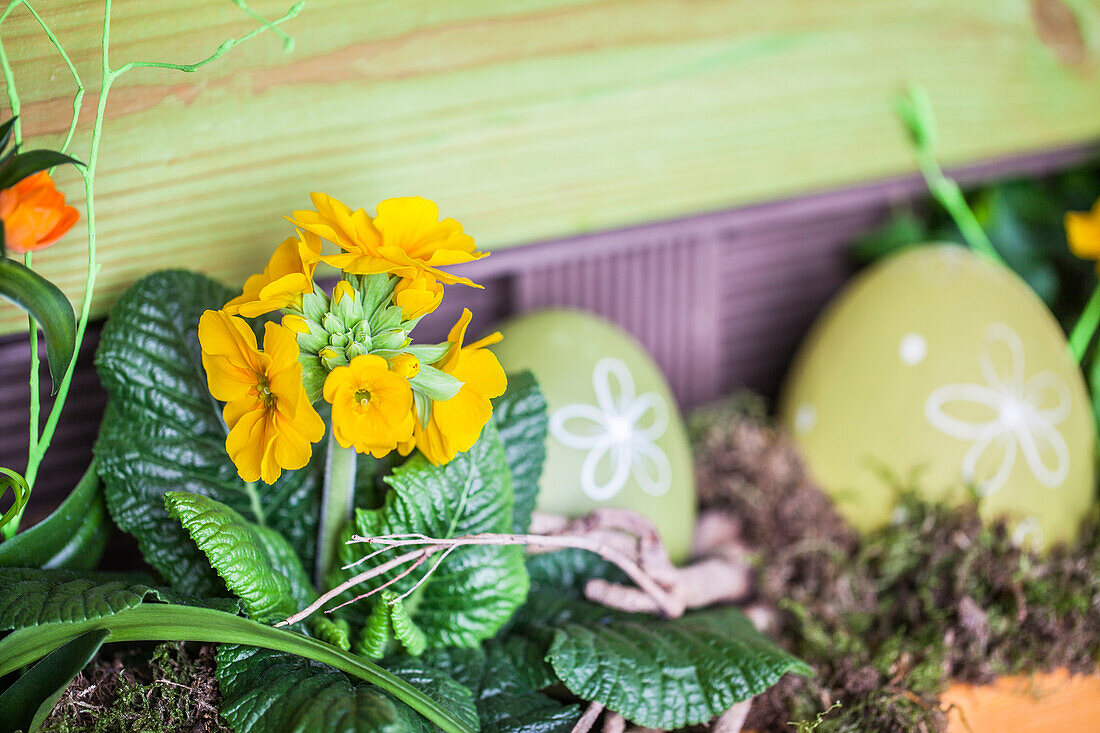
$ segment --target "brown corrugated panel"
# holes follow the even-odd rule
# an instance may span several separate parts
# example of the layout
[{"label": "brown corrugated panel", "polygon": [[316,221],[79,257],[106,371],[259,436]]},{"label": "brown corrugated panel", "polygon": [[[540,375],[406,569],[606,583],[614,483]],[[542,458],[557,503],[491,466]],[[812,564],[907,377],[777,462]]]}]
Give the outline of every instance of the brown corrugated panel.
[{"label": "brown corrugated panel", "polygon": [[[442,339],[464,306],[475,311],[474,332],[483,333],[507,316],[559,305],[582,308],[612,319],[634,335],[655,355],[683,407],[695,406],[740,386],[773,394],[798,343],[821,308],[852,272],[848,252],[852,239],[885,219],[892,203],[924,193],[921,180],[911,177],[781,202],[510,249],[462,268],[462,273],[485,285],[485,289],[451,288],[439,312],[421,326],[421,339]],[[82,351],[69,402],[37,488],[33,514],[47,512],[61,499],[85,469],[105,399],[91,364],[99,328],[94,324]],[[0,338],[0,464],[18,469],[25,463],[29,350],[24,336]],[[954,172],[964,183],[1048,172],[1085,160],[1088,151],[1072,149],[987,163]]]}]

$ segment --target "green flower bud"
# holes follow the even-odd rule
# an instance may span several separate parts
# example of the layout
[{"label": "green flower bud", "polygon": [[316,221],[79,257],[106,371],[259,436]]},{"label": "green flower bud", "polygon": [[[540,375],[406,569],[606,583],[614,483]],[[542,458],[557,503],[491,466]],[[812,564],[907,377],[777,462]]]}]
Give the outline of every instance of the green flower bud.
[{"label": "green flower bud", "polygon": [[325,331],[326,331],[330,334],[341,333],[345,330],[342,320],[335,314],[331,312],[327,312],[323,314],[320,322]]},{"label": "green flower bud", "polygon": [[325,347],[318,354],[321,364],[329,371],[341,366],[345,366],[350,362],[343,350],[337,350],[331,347]]}]

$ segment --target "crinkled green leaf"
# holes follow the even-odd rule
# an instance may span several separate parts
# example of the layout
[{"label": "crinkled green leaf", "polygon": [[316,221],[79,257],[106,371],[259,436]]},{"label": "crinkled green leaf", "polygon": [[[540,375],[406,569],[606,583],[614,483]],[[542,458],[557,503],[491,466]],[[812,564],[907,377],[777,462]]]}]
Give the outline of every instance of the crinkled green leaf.
[{"label": "crinkled green leaf", "polygon": [[105,629],[88,632],[59,647],[44,657],[0,695],[0,731],[36,731],[49,714],[70,682],[91,660],[110,634]]},{"label": "crinkled green leaf", "polygon": [[73,356],[75,348],[76,323],[74,310],[66,295],[54,284],[29,268],[9,258],[0,257],[0,297],[8,300],[29,314],[44,332],[47,349],[47,358],[53,385],[53,393],[57,391]]},{"label": "crinkled green leaf", "polygon": [[364,624],[359,637],[357,651],[360,655],[370,659],[380,659],[386,655],[391,639],[395,639],[402,644],[409,654],[416,656],[422,653],[426,647],[426,638],[423,632],[411,618],[404,604],[393,591],[385,590],[376,596],[371,611]]},{"label": "crinkled green leaf", "polygon": [[[288,542],[276,531],[250,523],[229,507],[208,497],[182,492],[169,492],[164,496],[169,515],[179,520],[231,592],[242,600],[246,611],[250,617],[263,622],[271,622],[284,619],[316,600],[317,595],[301,562]],[[333,620],[323,615],[315,615],[306,622],[312,634],[345,650],[350,648],[346,630],[336,626]]]},{"label": "crinkled green leaf", "polygon": [[[573,601],[584,600],[584,588],[588,580],[597,578],[619,583],[631,582],[620,569],[594,553],[574,548],[527,556],[526,562],[531,582],[531,597],[539,611],[535,622],[530,605],[521,610],[514,619],[514,625],[523,627],[523,633],[512,633],[505,629],[503,643],[516,664],[519,676],[531,689],[541,689],[561,683],[545,655],[555,636],[554,623],[563,623],[574,619],[579,607]],[[595,610],[604,609],[600,606],[591,606]]]},{"label": "crinkled green leaf", "polygon": [[481,726],[472,690],[457,680],[453,674],[424,663],[419,657],[404,656],[388,658],[383,664],[387,671],[399,677],[420,690],[465,725],[476,730],[480,728],[489,733],[495,733],[495,729]]},{"label": "crinkled green leaf", "polygon": [[300,563],[282,537],[271,530],[248,522],[231,508],[208,497],[182,492],[169,492],[164,495],[168,514],[179,521],[232,593],[242,599],[248,616],[262,622],[269,622],[286,618],[297,611],[298,607],[291,595],[291,583],[286,574],[275,567],[272,556],[281,560],[283,565],[292,562],[301,570]]},{"label": "crinkled green leaf", "polygon": [[661,619],[639,614],[627,614],[582,601],[567,600],[542,592],[533,595],[515,632],[543,639],[548,631],[553,637],[545,655],[557,678],[579,698],[601,703],[639,725],[664,729],[675,729],[704,722],[726,711],[733,704],[763,692],[786,673],[810,674],[812,670],[754,629],[748,619],[736,609],[726,608],[690,613],[679,619]]},{"label": "crinkled green leaf", "polygon": [[509,375],[507,392],[494,401],[493,421],[497,429],[513,479],[514,506],[513,511],[513,526],[516,533],[527,533],[538,496],[539,484],[546,456],[547,416],[547,403],[536,380],[530,372]]},{"label": "crinkled green leaf", "polygon": [[58,622],[71,623],[113,615],[124,609],[135,607],[148,598],[161,598],[160,592],[152,586],[129,579],[101,575],[97,576],[66,570],[47,570],[31,568],[0,568],[0,630],[16,629]]},{"label": "crinkled green leaf", "polygon": [[[240,607],[235,599],[226,609],[225,599],[199,600],[197,606],[179,604],[195,602],[173,591],[155,589],[134,580],[85,575],[63,570],[20,569],[0,569],[0,630],[15,629],[0,638],[0,678],[39,659],[89,632],[108,631],[113,642],[190,641],[224,644],[244,644],[274,650],[313,668],[350,675],[394,696],[450,733],[469,733],[474,729],[455,716],[449,706],[443,705],[402,678],[331,645],[288,630],[274,628],[236,615]],[[410,711],[398,706],[403,719],[417,725]]]},{"label": "crinkled green leaf", "polygon": [[343,673],[326,665],[285,653],[233,645],[221,645],[217,655],[218,677],[222,698],[221,713],[234,730],[243,733],[409,733],[432,731],[433,727],[406,706],[373,685],[353,682]]},{"label": "crinkled green leaf", "polygon": [[101,485],[93,463],[61,506],[45,519],[36,525],[0,544],[0,567],[33,567],[87,570],[97,566],[105,548],[110,528]]},{"label": "crinkled green leaf", "polygon": [[491,641],[479,648],[429,650],[419,661],[453,678],[472,691],[482,729],[496,733],[569,733],[581,715],[580,706],[563,704],[539,692],[525,682],[521,660],[514,659],[508,649],[495,641]]},{"label": "crinkled green leaf", "polygon": [[119,527],[136,536],[146,560],[178,588],[197,595],[217,594],[222,584],[184,529],[168,513],[163,502],[167,491],[184,491],[214,498],[240,513],[245,519],[275,529],[287,539],[307,567],[312,566],[319,505],[321,449],[316,449],[310,467],[297,471],[286,471],[273,486],[243,483],[225,451],[226,428],[221,417],[221,406],[209,395],[197,337],[198,320],[204,310],[220,308],[234,293],[202,275],[181,271],[166,271],[144,277],[119,299],[105,328],[95,362],[110,399],[95,450],[109,510]]},{"label": "crinkled green leaf", "polygon": [[[511,477],[495,427],[490,423],[471,450],[436,468],[419,453],[385,479],[392,487],[380,509],[358,509],[351,529],[363,536],[416,533],[440,539],[489,532],[510,532],[513,523]],[[521,546],[469,546],[456,549],[409,599],[412,619],[425,634],[428,647],[473,646],[494,635],[524,601],[529,585]],[[434,565],[435,557],[390,587],[400,594],[410,589]],[[336,580],[342,580],[391,559],[398,550],[390,550],[348,571],[337,571]],[[342,565],[359,560],[375,548],[361,544],[341,546]],[[371,582],[379,584],[396,577],[401,568],[382,575]],[[355,589],[357,595],[368,588]]]}]

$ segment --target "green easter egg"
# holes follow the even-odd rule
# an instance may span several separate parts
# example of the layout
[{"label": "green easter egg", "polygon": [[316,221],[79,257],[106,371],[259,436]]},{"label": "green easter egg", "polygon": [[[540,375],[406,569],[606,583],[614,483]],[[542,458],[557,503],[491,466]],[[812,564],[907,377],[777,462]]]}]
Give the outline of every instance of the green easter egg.
[{"label": "green easter egg", "polygon": [[899,482],[912,485],[930,500],[958,501],[976,492],[983,517],[1010,516],[1017,541],[1038,547],[1073,539],[1094,502],[1095,425],[1082,375],[1068,351],[1066,338],[1051,313],[1021,279],[1004,267],[979,258],[962,247],[938,244],[912,249],[885,260],[855,279],[822,315],[800,351],[785,385],[780,414],[801,446],[813,475],[834,497],[841,511],[860,529],[873,529],[891,520]]},{"label": "green easter egg", "polygon": [[502,326],[503,340],[492,348],[507,372],[532,370],[547,398],[549,421],[546,458],[537,509],[573,517],[606,507],[629,508],[654,521],[674,561],[687,559],[694,525],[695,495],[691,453],[683,422],[666,381],[652,357],[629,334],[605,320],[581,311],[551,310],[519,317]]}]

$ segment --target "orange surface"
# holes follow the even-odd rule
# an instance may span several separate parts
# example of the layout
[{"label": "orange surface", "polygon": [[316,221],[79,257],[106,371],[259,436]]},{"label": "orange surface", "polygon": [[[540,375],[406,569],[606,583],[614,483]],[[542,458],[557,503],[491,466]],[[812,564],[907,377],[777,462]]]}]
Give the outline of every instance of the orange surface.
[{"label": "orange surface", "polygon": [[1054,673],[1022,677],[1005,677],[991,685],[977,686],[954,684],[942,697],[943,705],[956,707],[950,713],[949,733],[1079,733],[1100,732],[1100,674],[1084,676],[1070,676],[1065,670]]}]

